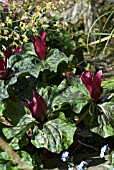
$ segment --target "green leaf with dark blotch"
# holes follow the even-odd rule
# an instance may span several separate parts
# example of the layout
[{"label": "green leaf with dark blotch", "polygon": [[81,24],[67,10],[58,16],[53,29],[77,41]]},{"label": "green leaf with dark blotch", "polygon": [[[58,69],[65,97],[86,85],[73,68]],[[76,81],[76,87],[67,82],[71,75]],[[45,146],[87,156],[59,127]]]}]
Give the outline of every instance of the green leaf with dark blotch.
[{"label": "green leaf with dark blotch", "polygon": [[9,144],[10,145],[12,149],[17,150],[21,148],[29,143],[29,141],[26,135],[24,135],[21,139],[21,140],[18,138],[16,138],[14,137]]},{"label": "green leaf with dark blotch", "polygon": [[14,84],[17,80],[18,76],[23,75],[21,76],[26,75],[31,75],[35,77],[36,78],[37,78],[41,70],[42,71],[43,71],[49,68],[48,64],[46,62],[42,62],[42,61],[38,63],[36,63],[36,65],[32,63],[31,59],[29,58],[23,58],[25,59],[18,61],[20,62],[15,63],[13,67],[12,68],[14,76],[11,77],[11,79],[9,79],[8,85]]},{"label": "green leaf with dark blotch", "polygon": [[3,170],[7,170],[6,166],[6,162],[0,160],[0,169]]},{"label": "green leaf with dark blotch", "polygon": [[102,81],[102,87],[105,88],[110,89],[108,90],[113,90],[114,88],[114,77],[113,77],[111,78],[110,78],[104,81]]},{"label": "green leaf with dark blotch", "polygon": [[19,75],[24,73],[28,73],[37,78],[39,74],[40,70],[40,69],[35,66],[31,61],[30,58],[26,58],[18,62],[14,65],[12,69],[15,73],[15,76],[19,76]]},{"label": "green leaf with dark blotch", "polygon": [[49,64],[50,70],[51,71],[57,72],[57,68],[59,64],[63,61],[66,61],[64,62],[68,63],[68,59],[66,55],[62,52],[57,49],[52,49],[54,50],[51,50],[48,54],[46,62]]},{"label": "green leaf with dark blotch", "polygon": [[7,91],[7,86],[4,84],[4,80],[0,80],[0,101],[2,101],[4,99],[9,97],[9,95]]},{"label": "green leaf with dark blotch", "polygon": [[3,112],[5,108],[4,103],[0,102],[0,117],[3,116]]},{"label": "green leaf with dark blotch", "polygon": [[34,125],[36,121],[35,120],[32,116],[33,115],[24,115],[20,120],[18,124],[16,125],[18,126],[6,128],[3,128],[3,132],[7,139],[14,138],[12,137],[17,137],[21,139],[22,137],[26,132],[26,131]]},{"label": "green leaf with dark blotch", "polygon": [[76,129],[75,125],[66,118],[65,119],[64,113],[60,112],[58,118],[51,120],[44,124],[43,128],[41,131],[36,125],[35,128],[33,130],[33,136],[31,141],[33,145],[37,148],[39,148],[43,147],[48,149],[49,151],[59,153],[63,150],[66,149],[72,144],[73,140],[73,136]]},{"label": "green leaf with dark blotch", "polygon": [[[71,77],[73,78],[64,79],[58,87],[55,93],[56,93],[56,94],[55,98],[53,98],[52,105],[52,107],[54,111],[60,109],[64,103],[69,103],[71,107],[75,113],[80,113],[80,112],[85,105],[89,102],[90,102],[91,99],[89,94],[87,90],[83,84],[80,78]],[[53,97],[53,95],[51,96]]]},{"label": "green leaf with dark blotch", "polygon": [[12,157],[5,152],[0,152],[0,160],[9,161],[7,160],[12,160]]},{"label": "green leaf with dark blotch", "polygon": [[6,165],[6,169],[4,170],[22,170],[22,168],[19,168],[16,163],[13,163],[13,161],[8,161],[8,163]]},{"label": "green leaf with dark blotch", "polygon": [[37,56],[36,52],[35,51],[33,43],[29,42],[31,43],[25,43],[23,47],[23,52],[24,50],[25,55],[32,55]]},{"label": "green leaf with dark blotch", "polygon": [[45,88],[43,87],[39,88],[41,89],[37,91],[43,98],[45,101],[47,105],[47,107],[50,103],[50,96],[54,88],[55,87],[47,86]]},{"label": "green leaf with dark blotch", "polygon": [[[18,151],[17,153],[23,161],[25,164],[27,168],[28,166],[28,169],[33,169],[32,160],[31,156],[26,152],[24,151]],[[25,169],[27,169],[26,167]],[[23,168],[24,170],[24,167]]]},{"label": "green leaf with dark blotch", "polygon": [[14,137],[10,143],[8,144],[10,145],[12,149],[16,150],[20,149],[19,144],[19,140],[21,139]]},{"label": "green leaf with dark blotch", "polygon": [[[100,112],[97,116],[97,120],[93,120],[96,121],[97,121],[96,124],[96,126],[91,128],[91,131],[96,133],[105,138],[110,136],[114,136],[114,103],[110,102],[105,102],[102,104],[98,104],[98,107]],[[96,110],[94,114],[97,114]]]},{"label": "green leaf with dark blotch", "polygon": [[9,99],[5,100],[5,105],[4,116],[8,119],[10,119],[14,127],[15,126],[16,126],[20,120],[25,114],[25,111],[23,105],[18,101],[17,100],[16,102],[17,98],[13,98],[13,99],[12,101],[10,97]]},{"label": "green leaf with dark blotch", "polygon": [[18,151],[17,154],[19,155],[23,162],[23,166],[24,164],[23,169],[21,165],[20,168],[17,164],[17,163],[14,162],[14,159],[5,152],[1,152],[0,155],[0,168],[3,168],[0,170],[16,170],[27,169],[27,168],[32,170],[33,169],[32,160],[32,159],[28,153],[24,151]]}]

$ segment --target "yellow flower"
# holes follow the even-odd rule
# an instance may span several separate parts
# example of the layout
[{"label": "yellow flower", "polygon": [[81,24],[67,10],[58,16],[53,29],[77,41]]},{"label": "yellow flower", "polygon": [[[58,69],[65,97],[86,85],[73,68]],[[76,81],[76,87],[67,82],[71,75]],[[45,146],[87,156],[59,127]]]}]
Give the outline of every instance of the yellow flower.
[{"label": "yellow flower", "polygon": [[10,32],[8,30],[4,30],[4,35],[6,35]]},{"label": "yellow flower", "polygon": [[23,42],[26,42],[24,43],[28,42],[28,37],[26,36],[23,40]]},{"label": "yellow flower", "polygon": [[26,24],[24,22],[20,22],[20,28],[23,30],[27,29],[26,28]]}]

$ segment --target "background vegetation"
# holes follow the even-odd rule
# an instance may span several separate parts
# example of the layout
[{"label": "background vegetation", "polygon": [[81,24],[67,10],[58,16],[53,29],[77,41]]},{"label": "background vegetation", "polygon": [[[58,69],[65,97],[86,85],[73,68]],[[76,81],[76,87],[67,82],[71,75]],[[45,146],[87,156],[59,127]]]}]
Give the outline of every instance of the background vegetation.
[{"label": "background vegetation", "polygon": [[[49,169],[57,167],[67,169],[71,167],[79,170],[77,166],[83,159],[87,161],[88,169],[106,161],[100,158],[101,162],[97,161],[95,165],[90,155],[87,158],[87,153],[93,154],[99,158],[100,148],[108,143],[110,148],[108,165],[104,165],[108,169],[114,168],[112,155],[114,151],[113,145],[114,129],[114,82],[113,78],[114,64],[113,56],[114,52],[114,2],[110,0],[88,1],[90,0],[72,1],[47,1],[49,0],[42,1],[38,0],[34,1],[30,0],[20,1],[8,1],[2,0],[0,3],[0,136],[1,134],[0,142],[1,146],[0,153],[0,168],[8,170],[29,169]],[[67,150],[71,154],[65,164],[61,159],[61,154]],[[55,158],[59,165],[52,163],[52,158]],[[51,159],[52,168],[47,162]],[[77,154],[79,151],[82,155]]]}]

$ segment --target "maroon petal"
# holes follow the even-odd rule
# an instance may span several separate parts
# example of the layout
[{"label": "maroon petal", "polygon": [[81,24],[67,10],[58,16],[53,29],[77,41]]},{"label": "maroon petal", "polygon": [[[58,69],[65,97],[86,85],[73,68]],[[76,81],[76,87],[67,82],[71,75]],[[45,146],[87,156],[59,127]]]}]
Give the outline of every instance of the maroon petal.
[{"label": "maroon petal", "polygon": [[87,72],[83,72],[80,77],[81,78],[83,83],[86,87],[91,95],[92,91],[92,79],[93,81],[92,75],[90,71],[85,71]]},{"label": "maroon petal", "polygon": [[0,70],[4,70],[5,64],[2,58],[0,56]]},{"label": "maroon petal", "polygon": [[42,36],[41,37],[42,41],[46,42],[46,32],[42,32]]},{"label": "maroon petal", "polygon": [[0,79],[4,79],[3,80],[7,79],[8,75],[8,69],[3,70],[1,71],[0,69]]},{"label": "maroon petal", "polygon": [[32,102],[34,104],[33,109],[33,115],[39,122],[43,123],[45,121],[46,117],[46,112],[47,106],[43,98],[35,91],[33,91],[33,95],[34,95]]},{"label": "maroon petal", "polygon": [[27,106],[28,106],[28,107],[32,113],[33,111],[33,103],[31,102],[29,102],[25,100],[26,101],[21,101],[21,103]]},{"label": "maroon petal", "polygon": [[46,32],[44,32],[43,31],[42,36],[37,36],[36,38],[32,37],[32,41],[34,45],[35,51],[38,56],[40,60],[46,60],[46,55],[47,49],[45,40],[46,38]]},{"label": "maroon petal", "polygon": [[20,53],[18,52],[23,52],[22,48],[19,46],[16,48],[15,47],[14,54]]},{"label": "maroon petal", "polygon": [[33,93],[33,97],[32,102],[25,101],[21,101],[21,103],[27,106],[28,106],[28,107],[32,113],[33,117],[37,119],[40,123],[43,123],[46,119],[47,118],[46,113],[47,106],[43,98],[34,90]]},{"label": "maroon petal", "polygon": [[12,54],[12,50],[10,45],[8,45],[8,47],[4,53],[4,54],[6,58],[10,58],[10,57]]},{"label": "maroon petal", "polygon": [[7,62],[7,58],[5,56],[5,62],[1,57],[0,60],[0,79],[6,79],[8,75]]},{"label": "maroon petal", "polygon": [[92,91],[91,96],[96,102],[98,100],[103,91],[102,87],[101,86],[101,80],[102,74],[102,70],[99,70],[96,74],[93,80],[92,87]]},{"label": "maroon petal", "polygon": [[65,75],[66,78],[70,78],[68,77],[72,76],[73,72],[66,72]]}]

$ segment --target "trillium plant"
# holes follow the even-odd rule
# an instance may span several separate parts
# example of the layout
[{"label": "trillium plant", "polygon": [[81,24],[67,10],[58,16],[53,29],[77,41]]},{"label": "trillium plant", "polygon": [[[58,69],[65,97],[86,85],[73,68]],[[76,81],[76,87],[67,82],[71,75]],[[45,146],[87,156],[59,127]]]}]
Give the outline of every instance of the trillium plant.
[{"label": "trillium plant", "polygon": [[[106,87],[108,80],[104,81],[102,79],[102,70],[100,70],[95,73],[85,69],[88,67],[79,64],[80,58],[82,54],[73,39],[69,39],[69,44],[62,42],[64,47],[59,46],[53,47],[52,42],[51,35],[50,29],[44,30],[39,26],[37,27],[38,35],[33,34],[29,36],[29,41],[17,46],[13,46],[8,40],[6,46],[6,50],[2,50],[4,56],[0,56],[0,109],[1,135],[7,143],[26,163],[29,168],[28,169],[38,168],[40,163],[37,158],[42,157],[42,149],[46,150],[52,153],[60,154],[63,153],[62,156],[61,161],[65,161],[69,159],[69,152],[65,151],[71,146],[75,139],[78,129],[88,129],[91,131],[104,138],[114,136],[114,101],[113,94],[110,92],[114,90],[114,83],[110,89],[110,85]],[[3,148],[0,151],[0,168],[8,170],[9,167],[18,168],[15,170],[22,169],[19,164],[14,162],[13,157],[8,154],[7,150],[2,150]],[[77,169],[82,169],[87,165],[84,161],[77,166]],[[69,165],[69,169],[73,169],[72,166]],[[105,151],[102,151],[103,157]],[[57,41],[56,37],[53,41]]]}]

